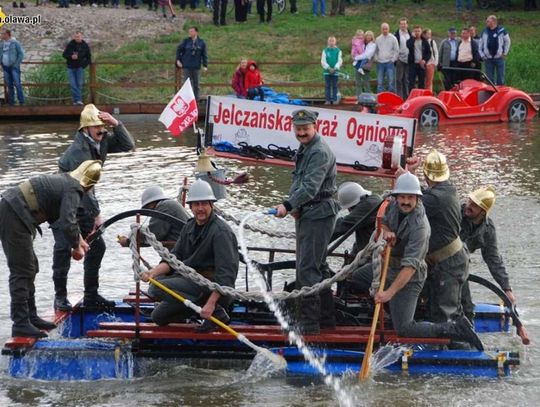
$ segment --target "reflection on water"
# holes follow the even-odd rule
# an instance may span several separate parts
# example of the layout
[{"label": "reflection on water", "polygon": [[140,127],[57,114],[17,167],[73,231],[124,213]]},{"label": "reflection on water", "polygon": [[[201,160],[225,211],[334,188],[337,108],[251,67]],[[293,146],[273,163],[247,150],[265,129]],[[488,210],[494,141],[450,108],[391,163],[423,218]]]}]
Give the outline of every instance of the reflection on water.
[{"label": "reflection on water", "polygon": [[448,155],[454,180],[462,191],[469,191],[481,184],[491,184],[496,186],[498,193],[507,196],[511,195],[526,196],[540,196],[540,121],[536,120],[528,124],[496,124],[452,126],[418,135],[416,146],[417,153],[425,153],[432,147],[440,149]]},{"label": "reflection on water", "polygon": [[[462,196],[482,184],[494,184],[499,194],[493,217],[498,227],[499,245],[511,274],[512,285],[519,301],[520,311],[533,342],[527,351],[523,366],[516,376],[503,380],[495,380],[430,377],[404,377],[382,373],[366,383],[358,384],[355,377],[347,378],[346,383],[365,405],[425,406],[430,405],[507,405],[510,399],[516,405],[537,405],[540,385],[539,351],[535,344],[540,336],[540,318],[535,314],[540,308],[536,287],[538,282],[540,240],[540,120],[515,126],[503,124],[453,126],[419,133],[416,140],[416,151],[423,156],[434,146],[447,154],[453,178]],[[191,368],[179,362],[162,365],[149,370],[149,377],[122,382],[80,383],[44,383],[15,380],[4,377],[0,386],[0,405],[37,405],[124,406],[128,404],[203,406],[325,406],[338,404],[333,394],[321,383],[308,378],[293,381],[273,378],[245,385],[243,370],[210,370]],[[124,116],[123,120],[137,141],[137,152],[109,156],[98,192],[105,218],[125,210],[139,207],[142,189],[158,182],[169,196],[176,196],[184,177],[191,175],[196,160],[194,135],[189,133],[178,139],[170,138],[155,116]],[[66,122],[17,122],[0,125],[0,191],[34,175],[55,171],[58,158],[68,145],[78,125],[76,121]],[[238,219],[252,211],[273,206],[286,196],[290,182],[290,169],[260,165],[246,165],[239,161],[217,161],[232,173],[248,170],[253,180],[246,186],[234,185],[228,188],[229,198],[219,205],[227,211],[233,211]],[[112,226],[104,235],[108,248],[102,267],[100,291],[107,296],[120,298],[132,287],[129,252],[119,249],[114,236],[128,232],[130,220]],[[53,296],[51,276],[52,234],[44,227],[44,237],[36,237],[35,246],[41,270],[37,277],[38,310],[51,310]],[[8,273],[3,253],[0,253],[1,296],[5,301],[4,307],[0,307],[0,342],[10,335],[7,282]],[[292,248],[294,243],[289,239],[275,239],[247,232],[248,245]],[[69,290],[72,300],[82,296],[82,264],[75,262],[70,273]],[[339,182],[356,179],[369,189],[380,192],[389,187],[388,181],[339,175]],[[270,229],[293,230],[292,221],[264,217],[265,227]],[[475,273],[490,277],[479,254],[473,254],[471,266]],[[495,299],[480,288],[472,287],[476,298]],[[279,288],[288,276],[278,276],[274,287]],[[245,287],[244,273],[240,272],[237,287]],[[143,256],[152,262],[156,260],[155,255],[143,252]],[[5,359],[1,358],[0,367],[5,367]],[[262,254],[252,253],[255,259]]]}]

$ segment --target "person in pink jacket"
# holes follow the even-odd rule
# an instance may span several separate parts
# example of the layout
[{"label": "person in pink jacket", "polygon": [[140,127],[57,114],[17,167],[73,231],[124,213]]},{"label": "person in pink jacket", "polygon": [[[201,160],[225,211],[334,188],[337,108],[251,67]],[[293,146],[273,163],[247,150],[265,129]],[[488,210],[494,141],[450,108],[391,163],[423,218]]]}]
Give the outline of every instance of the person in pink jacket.
[{"label": "person in pink jacket", "polygon": [[364,53],[365,48],[364,31],[360,29],[356,31],[354,38],[352,38],[351,57],[354,62],[353,65],[357,71],[362,68],[362,64],[361,60],[357,59],[357,57]]}]

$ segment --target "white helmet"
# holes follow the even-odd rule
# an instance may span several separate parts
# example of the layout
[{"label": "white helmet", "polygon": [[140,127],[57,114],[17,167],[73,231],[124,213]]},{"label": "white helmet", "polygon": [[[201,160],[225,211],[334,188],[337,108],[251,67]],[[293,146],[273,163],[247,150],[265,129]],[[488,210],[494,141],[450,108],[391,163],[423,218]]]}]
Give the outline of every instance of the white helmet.
[{"label": "white helmet", "polygon": [[201,179],[197,179],[191,186],[189,189],[188,194],[186,201],[188,203],[200,201],[210,201],[215,202],[217,200],[209,183]]},{"label": "white helmet", "polygon": [[337,197],[338,201],[340,205],[343,209],[348,209],[358,204],[362,197],[371,195],[372,192],[368,190],[365,190],[362,186],[357,183],[353,182],[345,182],[339,186]]},{"label": "white helmet", "polygon": [[409,172],[406,172],[400,176],[397,180],[394,188],[392,191],[392,195],[403,194],[407,194],[420,196],[423,195],[421,190],[420,183],[417,177]]},{"label": "white helmet", "polygon": [[141,199],[141,207],[143,208],[147,205],[153,202],[161,200],[168,199],[168,198],[160,187],[156,185],[157,186],[152,186],[145,189],[142,194]]}]

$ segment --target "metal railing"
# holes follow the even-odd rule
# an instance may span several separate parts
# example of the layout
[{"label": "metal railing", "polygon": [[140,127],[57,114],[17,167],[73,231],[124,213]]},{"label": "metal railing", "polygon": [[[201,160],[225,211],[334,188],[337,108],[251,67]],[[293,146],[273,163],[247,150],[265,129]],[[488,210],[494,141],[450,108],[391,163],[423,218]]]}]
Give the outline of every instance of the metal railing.
[{"label": "metal railing", "polygon": [[[172,61],[93,61],[88,68],[88,79],[84,84],[89,103],[98,103],[100,96],[105,97],[100,91],[107,89],[169,89],[173,95],[180,88],[183,81],[182,74],[182,69],[177,68]],[[106,80],[100,77],[100,71],[106,66],[158,66],[169,67],[174,71],[169,80],[161,81],[112,80]],[[239,62],[211,61],[210,70],[218,69],[224,72],[218,76],[224,81],[205,81],[204,77],[200,84],[203,94],[216,93],[207,91],[213,88],[228,89],[227,93],[231,93],[231,77]],[[265,85],[277,90],[299,89],[299,95],[313,94],[313,90],[321,90],[321,95],[324,88],[324,82],[321,78],[304,81],[265,81]],[[68,92],[69,82],[34,82],[22,81],[22,87],[29,89],[49,89],[53,90],[63,89]],[[297,66],[301,67],[319,65],[319,62],[294,61],[279,62],[273,61],[263,61],[258,64],[265,67],[286,67]],[[22,64],[39,66],[50,65],[62,65],[65,69],[65,61],[26,61]],[[355,81],[341,78],[340,83],[341,88],[354,88]],[[24,77],[36,71],[32,68],[24,70]],[[125,102],[137,103],[141,101],[133,100],[130,96],[130,100]],[[6,85],[3,81],[4,94],[6,94]],[[281,75],[277,72],[276,76],[287,76],[287,74]],[[377,81],[371,79],[371,86]],[[66,99],[70,94],[66,92]]]}]

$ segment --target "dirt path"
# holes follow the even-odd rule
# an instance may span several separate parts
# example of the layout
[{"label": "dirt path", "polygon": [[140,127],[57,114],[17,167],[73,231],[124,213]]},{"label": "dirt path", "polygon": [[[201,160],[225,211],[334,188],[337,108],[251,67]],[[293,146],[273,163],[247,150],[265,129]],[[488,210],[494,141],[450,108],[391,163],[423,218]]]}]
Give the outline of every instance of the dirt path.
[{"label": "dirt path", "polygon": [[5,26],[11,29],[14,37],[22,44],[26,54],[25,61],[39,61],[46,60],[52,53],[61,52],[76,30],[81,30],[94,53],[105,50],[112,50],[136,39],[146,38],[150,39],[160,35],[183,31],[183,26],[186,18],[203,21],[210,21],[210,13],[197,13],[182,14],[177,10],[177,19],[163,18],[161,13],[147,10],[147,5],[142,5],[139,9],[111,8],[94,8],[87,6],[82,7],[56,8],[56,3],[51,3],[47,6],[36,7],[34,2],[26,2],[27,8],[23,9],[11,7],[11,1],[8,6],[4,0],[1,8],[6,15],[21,16],[41,16],[41,23],[36,25],[12,24]]}]

